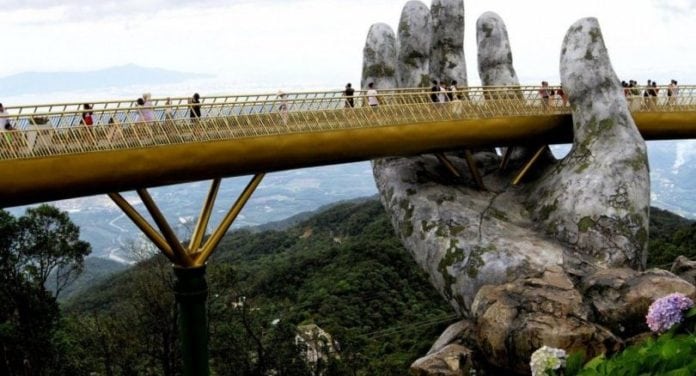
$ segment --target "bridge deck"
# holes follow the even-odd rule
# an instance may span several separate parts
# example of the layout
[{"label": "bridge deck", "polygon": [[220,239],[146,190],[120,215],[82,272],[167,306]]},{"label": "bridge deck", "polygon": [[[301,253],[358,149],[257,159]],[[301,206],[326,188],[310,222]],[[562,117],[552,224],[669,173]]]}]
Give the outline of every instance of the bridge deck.
[{"label": "bridge deck", "polygon": [[[370,159],[389,156],[406,155],[473,147],[566,143],[572,141],[572,121],[569,109],[557,95],[550,102],[542,101],[538,87],[515,88],[471,88],[461,94],[461,100],[447,103],[431,103],[430,93],[415,89],[382,92],[379,97],[381,104],[375,108],[362,105],[366,98],[360,94],[354,98],[356,107],[346,107],[346,98],[339,92],[295,93],[280,97],[276,95],[257,95],[204,98],[201,104],[201,118],[190,118],[190,106],[180,97],[167,106],[162,99],[153,101],[150,106],[137,108],[128,102],[114,101],[96,103],[91,111],[98,125],[89,127],[78,124],[84,112],[80,104],[43,105],[8,108],[10,121],[19,129],[0,136],[0,207],[215,178]],[[673,139],[696,138],[696,87],[682,87],[677,97],[628,98],[635,120],[645,139]],[[144,111],[150,111],[155,121],[139,121],[148,116]]]}]

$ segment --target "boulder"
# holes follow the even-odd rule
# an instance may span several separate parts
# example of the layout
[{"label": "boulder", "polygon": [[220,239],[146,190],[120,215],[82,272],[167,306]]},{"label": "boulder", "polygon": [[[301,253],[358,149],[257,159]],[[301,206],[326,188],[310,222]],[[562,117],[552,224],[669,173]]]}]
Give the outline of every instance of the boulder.
[{"label": "boulder", "polygon": [[692,261],[684,256],[679,256],[674,262],[670,269],[670,271],[686,281],[692,284],[696,284],[696,261]]},{"label": "boulder", "polygon": [[607,327],[622,338],[632,337],[649,330],[645,321],[645,317],[649,307],[654,300],[675,292],[679,292],[691,297],[696,297],[696,288],[691,284],[667,271],[656,269],[640,272],[626,268],[601,270],[584,278],[582,282],[582,291],[586,301],[590,304],[595,315],[594,321]]},{"label": "boulder", "polygon": [[436,352],[416,360],[410,367],[411,374],[415,376],[468,376],[473,368],[472,361],[472,353],[470,349],[458,344],[450,344]]},{"label": "boulder", "polygon": [[479,290],[472,307],[472,313],[476,320],[476,330],[479,349],[484,357],[489,362],[496,366],[522,373],[529,372],[528,363],[532,353],[543,345],[565,349],[568,353],[580,349],[592,356],[621,349],[622,341],[605,328],[592,322],[590,310],[583,303],[583,296],[575,288],[571,279],[559,268],[551,268],[537,278],[518,279],[511,283],[494,286],[485,286]]}]

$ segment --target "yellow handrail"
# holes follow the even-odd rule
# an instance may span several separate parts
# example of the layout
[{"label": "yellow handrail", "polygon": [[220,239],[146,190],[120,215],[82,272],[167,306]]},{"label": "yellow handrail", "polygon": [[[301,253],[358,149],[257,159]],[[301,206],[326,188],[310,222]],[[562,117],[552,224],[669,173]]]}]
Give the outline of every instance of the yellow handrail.
[{"label": "yellow handrail", "polygon": [[[423,122],[506,117],[568,114],[570,110],[564,98],[556,94],[559,87],[546,88],[548,94],[555,93],[547,99],[542,97],[542,88],[537,86],[510,86],[506,87],[471,87],[459,89],[453,96],[456,100],[443,103],[432,103],[431,96],[441,94],[431,92],[429,88],[417,88],[382,90],[377,94],[380,104],[376,109],[367,106],[366,91],[356,91],[353,100],[355,107],[349,107],[342,91],[259,94],[201,97],[201,104],[184,103],[188,98],[172,98],[169,106],[165,104],[166,98],[151,99],[148,106],[136,106],[133,101],[122,100],[94,102],[94,107],[86,111],[81,103],[47,104],[7,107],[5,115],[0,115],[0,119],[8,119],[15,129],[0,136],[0,159],[21,159],[89,152],[151,147],[174,144],[300,133],[338,129],[347,129],[414,124]],[[647,112],[651,113],[696,111],[696,86],[681,86],[675,96],[667,96],[668,87],[660,86],[655,97],[644,97],[647,87],[634,88],[640,95],[626,97],[632,112]],[[91,113],[95,126],[82,125],[81,120],[84,113]],[[193,106],[200,106],[201,119],[192,114]]]}]

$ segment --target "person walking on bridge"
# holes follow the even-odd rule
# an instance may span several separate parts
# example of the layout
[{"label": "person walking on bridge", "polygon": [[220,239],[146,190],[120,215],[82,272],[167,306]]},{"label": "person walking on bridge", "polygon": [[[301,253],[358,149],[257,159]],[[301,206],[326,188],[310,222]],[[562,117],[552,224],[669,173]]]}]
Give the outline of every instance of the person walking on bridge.
[{"label": "person walking on bridge", "polygon": [[367,100],[368,103],[370,107],[375,108],[380,104],[380,101],[378,97],[378,93],[374,86],[374,82],[370,82],[368,85],[368,91],[366,92]]},{"label": "person walking on bridge", "polygon": [[0,103],[0,133],[3,133],[5,141],[9,146],[12,150],[13,138],[12,133],[15,129],[12,125],[9,118],[9,114],[4,107],[2,103]]},{"label": "person walking on bridge", "polygon": [[672,106],[676,105],[677,101],[678,91],[678,85],[676,80],[672,79],[669,85],[667,90],[668,102],[670,106]]},{"label": "person walking on bridge", "polygon": [[190,118],[193,120],[197,120],[201,118],[201,113],[200,96],[198,93],[194,93],[191,99],[190,100],[191,107],[190,108]]},{"label": "person walking on bridge", "polygon": [[281,90],[279,90],[277,94],[277,97],[279,101],[279,105],[278,110],[281,116],[281,119],[284,126],[287,126],[288,122],[288,109],[287,94]]},{"label": "person walking on bridge", "polygon": [[354,106],[354,90],[351,83],[347,83],[347,84],[343,93],[343,95],[345,98],[345,108],[353,108]]},{"label": "person walking on bridge", "polygon": [[542,102],[542,107],[544,111],[548,111],[550,109],[551,99],[552,95],[553,97],[553,90],[549,88],[549,83],[546,81],[542,81],[541,84],[542,85],[539,91],[539,95],[541,96]]}]

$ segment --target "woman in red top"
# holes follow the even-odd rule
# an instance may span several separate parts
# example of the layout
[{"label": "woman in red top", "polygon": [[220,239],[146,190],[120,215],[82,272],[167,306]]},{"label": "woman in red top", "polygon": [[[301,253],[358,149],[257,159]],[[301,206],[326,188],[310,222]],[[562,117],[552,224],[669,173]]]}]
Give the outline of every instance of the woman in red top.
[{"label": "woman in red top", "polygon": [[91,111],[92,107],[90,104],[85,103],[83,106],[82,120],[81,123],[87,126],[90,127],[93,125],[93,112]]}]

